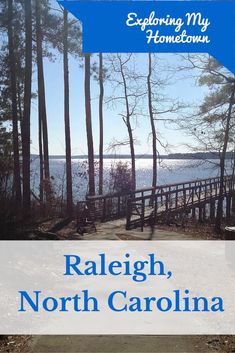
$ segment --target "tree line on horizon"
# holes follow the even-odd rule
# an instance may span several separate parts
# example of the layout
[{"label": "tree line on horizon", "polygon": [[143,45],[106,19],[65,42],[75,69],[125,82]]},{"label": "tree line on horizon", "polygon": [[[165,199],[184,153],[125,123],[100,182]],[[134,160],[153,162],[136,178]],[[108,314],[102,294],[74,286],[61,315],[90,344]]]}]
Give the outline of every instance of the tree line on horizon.
[{"label": "tree line on horizon", "polygon": [[[207,55],[184,55],[180,64],[177,68],[177,72],[190,76],[200,85],[208,87],[208,93],[195,109],[167,97],[164,91],[174,75],[175,67],[166,71],[166,76],[162,75],[156,54],[146,53],[146,72],[141,71],[136,64],[136,54],[81,54],[81,29],[79,23],[68,15],[67,11],[61,8],[53,8],[52,2],[47,0],[0,0],[1,65],[0,102],[0,147],[1,199],[9,198],[13,201],[16,212],[26,218],[30,217],[32,200],[31,180],[31,137],[30,130],[32,101],[36,99],[38,106],[38,143],[40,166],[40,176],[39,195],[35,195],[41,204],[49,204],[53,194],[53,188],[50,171],[47,102],[45,86],[44,59],[56,60],[58,55],[63,56],[64,107],[64,125],[66,168],[66,214],[72,216],[74,206],[71,145],[69,59],[73,55],[84,72],[84,92],[79,93],[85,97],[85,116],[87,140],[88,174],[88,195],[104,194],[104,106],[118,106],[127,134],[126,140],[122,141],[115,139],[111,142],[112,148],[128,146],[131,158],[130,171],[130,189],[136,190],[136,161],[134,128],[136,117],[141,116],[149,120],[152,155],[152,187],[156,189],[157,183],[158,161],[160,157],[158,145],[164,147],[160,133],[157,129],[157,123],[175,124],[176,128],[190,135],[195,142],[191,147],[195,153],[216,153],[220,158],[221,196],[223,189],[223,180],[226,173],[225,159],[228,151],[234,163],[234,106],[235,84],[234,75],[228,72],[214,59]],[[98,108],[99,120],[99,142],[98,189],[95,182],[95,161],[92,122],[91,79],[96,80],[99,90]],[[222,211],[222,196],[218,206],[218,229],[220,226]],[[113,89],[112,96],[106,97],[105,87],[108,83]],[[6,195],[6,180],[12,182],[11,193]],[[37,91],[33,92],[33,80],[35,74],[37,79]]]}]

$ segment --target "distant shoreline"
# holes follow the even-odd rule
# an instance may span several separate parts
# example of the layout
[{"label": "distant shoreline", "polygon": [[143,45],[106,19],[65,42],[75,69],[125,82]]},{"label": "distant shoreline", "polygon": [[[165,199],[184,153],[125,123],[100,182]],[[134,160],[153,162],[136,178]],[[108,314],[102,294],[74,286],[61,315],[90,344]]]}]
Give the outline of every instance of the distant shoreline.
[{"label": "distant shoreline", "polygon": [[[189,160],[187,159],[196,160],[204,160],[219,159],[219,155],[216,153],[205,153],[201,152],[203,153],[178,153],[174,154],[162,155],[159,157],[160,159],[175,160]],[[130,155],[124,154],[108,154],[103,156],[104,159],[130,159],[131,157]],[[150,154],[145,154],[143,155],[137,154],[135,159],[152,159],[152,155]],[[72,155],[72,160],[83,159],[85,160],[89,158],[88,157],[87,155],[74,155],[73,157]],[[49,159],[65,159],[65,155],[50,155]],[[233,152],[228,152],[225,159],[229,159],[234,158],[234,156]],[[33,154],[32,153],[31,158],[39,158],[39,155]],[[95,155],[94,157],[95,159],[99,159],[99,155]]]}]

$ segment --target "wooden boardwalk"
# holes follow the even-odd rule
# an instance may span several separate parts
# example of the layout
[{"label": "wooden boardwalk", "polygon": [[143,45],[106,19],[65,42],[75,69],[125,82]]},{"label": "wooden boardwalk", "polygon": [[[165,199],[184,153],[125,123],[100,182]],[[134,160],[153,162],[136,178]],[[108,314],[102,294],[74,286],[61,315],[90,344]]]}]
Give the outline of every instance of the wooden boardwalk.
[{"label": "wooden boardwalk", "polygon": [[[168,222],[175,218],[190,215],[194,218],[196,217],[201,221],[209,217],[212,221],[215,218],[216,204],[219,198],[220,182],[220,178],[212,178],[208,179],[185,182],[181,184],[168,185],[157,188],[155,194],[128,200],[127,215],[127,229],[138,226],[143,227],[147,223],[155,223],[160,220],[163,222]],[[234,178],[231,176],[226,176],[224,180],[223,189],[223,198],[226,200],[224,209],[227,217],[230,217],[232,207],[234,207],[234,201],[232,205],[234,193]]]},{"label": "wooden boardwalk", "polygon": [[[221,182],[219,177],[184,182],[175,184],[163,185],[153,188],[140,189],[124,194],[119,193],[107,195],[88,197],[86,203],[92,219],[96,221],[106,222],[112,220],[126,218],[126,229],[128,230],[139,226],[143,229],[144,225],[160,222],[168,222],[179,217],[190,216],[202,220],[209,217],[213,220],[215,217],[216,208],[220,193]],[[235,211],[235,180],[234,176],[229,175],[224,178],[222,187],[223,193],[225,217],[230,218],[231,210]],[[78,207],[79,214],[79,207],[85,207],[79,202]]]}]

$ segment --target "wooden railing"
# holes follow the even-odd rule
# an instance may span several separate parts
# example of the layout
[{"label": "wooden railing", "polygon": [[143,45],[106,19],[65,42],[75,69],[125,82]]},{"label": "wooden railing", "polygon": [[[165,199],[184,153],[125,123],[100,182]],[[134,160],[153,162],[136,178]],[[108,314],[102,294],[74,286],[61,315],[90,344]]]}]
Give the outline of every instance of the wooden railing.
[{"label": "wooden railing", "polygon": [[[139,218],[138,222],[144,223],[146,219],[150,217],[149,212],[156,214],[167,213],[168,211],[172,211],[190,207],[193,205],[218,198],[219,192],[220,178],[218,177],[200,180],[188,181],[178,183],[158,186],[155,188],[147,188],[139,189],[125,193],[118,193],[88,197],[87,198],[86,203],[92,215],[91,216],[94,220],[103,222],[126,217],[127,219],[127,228],[130,228],[133,224]],[[231,193],[234,189],[234,178],[231,176],[226,176],[224,180],[224,194]]]},{"label": "wooden railing", "polygon": [[[206,212],[203,206],[208,203],[211,203],[210,214],[211,218],[214,218],[215,208],[215,201],[219,198],[220,178],[216,178],[212,178],[179,183],[177,184],[165,185],[157,187],[153,194],[142,197],[129,198],[127,204],[127,217],[126,228],[129,229],[140,225],[142,229],[146,222],[156,222],[156,218],[167,217],[177,214],[189,211],[190,209],[195,214],[195,208],[198,207],[199,213],[198,218],[203,217],[202,212]],[[224,178],[223,189],[223,197],[227,196],[232,197],[235,189],[235,185],[233,176],[227,176]],[[228,199],[228,209],[230,204]]]},{"label": "wooden railing", "polygon": [[129,199],[134,199],[137,197],[144,197],[150,195],[154,192],[154,188],[149,188],[140,189],[126,193],[116,193],[104,195],[92,196],[88,196],[86,202],[89,208],[93,214],[92,217],[96,220],[103,222],[121,218],[126,217],[127,208],[127,204]]}]

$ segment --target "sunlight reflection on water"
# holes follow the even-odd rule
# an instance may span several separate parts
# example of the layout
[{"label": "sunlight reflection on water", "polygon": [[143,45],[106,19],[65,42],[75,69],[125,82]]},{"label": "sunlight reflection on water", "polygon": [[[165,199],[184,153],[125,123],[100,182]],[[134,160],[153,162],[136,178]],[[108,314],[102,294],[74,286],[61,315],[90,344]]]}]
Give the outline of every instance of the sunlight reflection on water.
[{"label": "sunlight reflection on water", "polygon": [[[198,160],[171,160],[162,160],[158,166],[158,184],[170,184],[185,181],[214,177],[219,175],[219,161],[217,160],[202,161]],[[152,182],[152,159],[136,159],[136,174],[137,188],[150,187]],[[85,160],[77,159],[72,160],[72,166],[74,178],[74,188],[75,198],[83,199],[87,191],[87,181],[78,177],[77,174],[86,168],[81,169],[81,163],[85,163]],[[53,182],[58,192],[61,190],[61,184],[65,183],[65,159],[50,159],[50,170],[51,174],[54,178]],[[39,183],[39,160],[35,159],[32,163],[32,185],[34,190],[37,191]],[[120,160],[104,159],[104,178],[106,181],[106,186],[109,175],[110,168],[119,161],[130,164],[130,159],[118,159]],[[229,160],[227,163],[227,174],[231,171]],[[98,177],[96,177],[97,185],[98,183]],[[96,160],[97,164],[98,167],[98,160]]]}]

